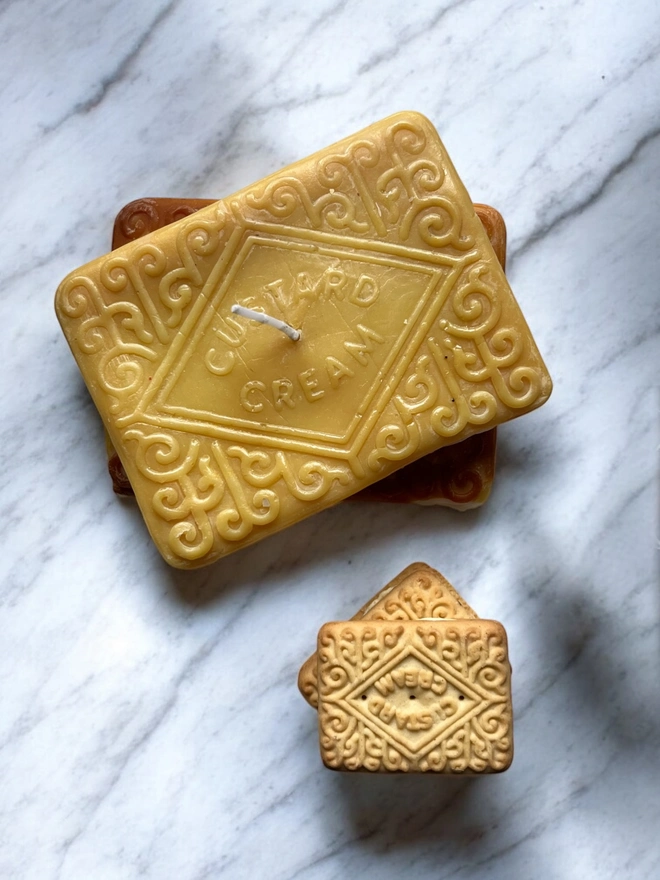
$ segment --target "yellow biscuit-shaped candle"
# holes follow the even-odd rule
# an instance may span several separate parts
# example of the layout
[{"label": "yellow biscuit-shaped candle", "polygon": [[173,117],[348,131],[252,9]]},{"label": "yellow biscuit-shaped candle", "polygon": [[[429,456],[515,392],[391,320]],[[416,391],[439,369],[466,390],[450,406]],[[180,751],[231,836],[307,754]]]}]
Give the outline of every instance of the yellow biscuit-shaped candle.
[{"label": "yellow biscuit-shaped candle", "polygon": [[[423,562],[414,562],[406,568],[373,597],[353,616],[352,620],[413,620],[423,618],[458,618],[473,619],[478,616],[443,575]],[[315,651],[305,662],[299,671],[298,686],[302,695],[312,707],[318,708],[317,655]]]},{"label": "yellow biscuit-shaped candle", "polygon": [[319,632],[317,653],[319,690],[318,720],[321,755],[325,766],[336,770],[385,772],[424,772],[448,774],[479,774],[505,771],[513,758],[512,708],[506,634],[502,625],[494,621],[477,619],[471,620],[370,621],[364,620],[325,624]]},{"label": "yellow biscuit-shaped candle", "polygon": [[[417,503],[422,505],[451,507],[460,511],[480,506],[488,499],[494,479],[497,429],[493,428],[460,442],[441,448],[402,468],[354,495],[350,500],[364,500]],[[142,198],[127,204],[117,215],[113,228],[112,247],[116,249],[153,231],[212,204],[214,200],[159,198]],[[485,229],[500,264],[505,268],[506,252],[506,226],[500,213],[489,205],[474,204],[475,211]],[[133,497],[134,493],[120,459],[111,443],[107,442],[108,466],[114,491],[119,495]]]},{"label": "yellow biscuit-shaped candle", "polygon": [[[203,565],[337,502],[437,448],[464,439],[541,405],[551,393],[550,379],[484,229],[431,123],[416,113],[398,113],[239,192],[90,263],[68,276],[57,291],[57,315],[159,550],[170,564],[183,568]],[[235,313],[236,306],[265,314],[297,331],[293,336]]]}]

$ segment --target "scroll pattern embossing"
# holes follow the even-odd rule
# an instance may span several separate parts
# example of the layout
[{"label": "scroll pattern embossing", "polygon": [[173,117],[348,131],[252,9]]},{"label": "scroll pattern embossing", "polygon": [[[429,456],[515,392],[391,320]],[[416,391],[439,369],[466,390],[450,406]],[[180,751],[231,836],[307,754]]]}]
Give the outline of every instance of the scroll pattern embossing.
[{"label": "scroll pattern embossing", "polygon": [[[376,167],[380,158],[380,150],[374,142],[363,139],[352,144],[344,153],[334,154],[320,161],[317,166],[319,180],[330,189],[338,188],[346,179],[353,183],[373,227],[378,234],[384,236],[387,232],[387,226],[380,214],[378,207],[365,176],[365,172]],[[366,222],[364,227],[369,228]]]},{"label": "scroll pattern embossing", "polygon": [[98,355],[98,379],[103,389],[113,400],[111,407],[114,412],[119,408],[120,401],[133,395],[144,384],[145,362],[154,362],[157,356],[152,346],[153,336],[146,328],[144,316],[135,303],[128,301],[106,303],[97,284],[90,277],[73,275],[69,277],[61,288],[60,308],[67,317],[79,320],[77,344],[84,355]]},{"label": "scroll pattern embossing", "polygon": [[[128,469],[150,530],[167,560],[181,567],[211,561],[239,546],[332,503],[450,440],[459,439],[543,402],[551,387],[531,338],[516,329],[517,307],[498,268],[484,269],[491,249],[439,140],[426,120],[414,114],[399,114],[264,181],[94,262],[70,276],[59,288],[57,306],[62,325],[97,405]],[[262,344],[248,324],[231,323],[230,303],[240,296],[264,297],[280,280],[299,307],[309,330],[321,315],[336,309],[347,328],[304,370],[292,360],[277,374],[265,354],[259,389],[248,392],[245,376]],[[368,292],[339,286],[337,263],[353,260],[356,278],[375,278],[380,292],[370,307],[369,337],[360,342],[343,337],[354,329]],[[134,237],[162,220],[150,200],[142,200],[118,222],[124,237]],[[337,427],[330,402],[350,399],[349,418]],[[177,444],[176,473],[159,480],[173,466],[158,459]],[[130,466],[132,451],[144,447],[147,456]],[[387,304],[397,303],[388,325]],[[160,445],[146,439],[161,434]],[[375,338],[378,356],[369,352]]]},{"label": "scroll pattern embossing", "polygon": [[[129,256],[122,252],[109,255],[100,264],[98,285],[85,276],[67,278],[63,292],[64,309],[68,317],[80,317],[80,286],[86,287],[89,301],[97,313],[97,322],[105,313],[112,314],[127,313],[122,325],[129,329],[134,330],[140,341],[148,344],[153,334],[145,328],[147,321],[159,343],[168,343],[172,337],[172,331],[180,325],[183,312],[191,300],[193,289],[203,285],[207,273],[205,264],[216,255],[227,232],[227,214],[218,206],[212,218],[193,217],[182,224],[176,239],[177,265],[170,267],[171,258],[163,248],[152,242],[138,243]],[[153,291],[154,282],[158,288],[158,298],[154,300]],[[126,301],[117,301],[118,295],[123,295]],[[91,353],[90,348],[82,348],[87,353]]]},{"label": "scroll pattern embossing", "polygon": [[183,559],[195,560],[209,552],[214,540],[208,513],[220,503],[225,493],[226,486],[223,477],[214,466],[210,455],[201,452],[198,438],[185,438],[186,446],[182,446],[181,440],[176,436],[158,431],[149,433],[139,428],[132,428],[124,432],[125,441],[137,441],[135,460],[138,470],[151,481],[161,486],[152,497],[152,508],[159,517],[168,522],[175,521],[168,534],[168,541],[171,551]]},{"label": "scroll pattern embossing", "polygon": [[167,265],[166,255],[161,248],[148,244],[140,246],[131,259],[118,255],[108,258],[101,268],[100,276],[104,287],[111,294],[130,294],[131,289],[135,292],[144,313],[149,318],[159,342],[167,344],[171,335],[147,289],[144,276],[157,278],[164,272]]},{"label": "scroll pattern embossing", "polygon": [[374,471],[378,471],[382,462],[386,460],[395,461],[404,460],[411,457],[419,447],[421,438],[419,427],[415,420],[411,418],[399,424],[387,424],[380,428],[376,437],[375,446],[368,458],[368,465]]},{"label": "scroll pattern embossing", "polygon": [[[169,547],[177,556],[190,561],[203,557],[215,540],[214,533],[230,543],[243,540],[258,526],[268,525],[278,518],[282,505],[283,491],[299,500],[310,501],[321,499],[336,483],[344,486],[351,476],[347,465],[334,466],[320,460],[303,462],[296,468],[281,450],[272,455],[232,445],[226,450],[219,441],[206,441],[158,430],[150,432],[141,427],[133,427],[124,431],[123,440],[137,442],[134,458],[139,472],[158,486],[151,500],[152,511],[163,521],[177,523],[169,529]],[[232,465],[232,460],[240,464],[238,473]]]},{"label": "scroll pattern embossing", "polygon": [[469,614],[466,613],[467,606],[449,586],[440,581],[438,577],[425,573],[421,573],[386,599],[370,614],[370,618],[376,620],[418,620],[424,618],[437,618],[441,619],[460,618],[466,616],[475,617],[474,613],[468,608]]},{"label": "scroll pattern embossing", "polygon": [[160,216],[157,205],[153,199],[140,199],[132,202],[124,207],[117,217],[116,224],[121,235],[127,240],[134,240],[153,231],[163,225]]},{"label": "scroll pattern embossing", "polygon": [[[486,500],[490,491],[494,476],[496,428],[466,438],[458,443],[427,454],[360,492],[356,497],[365,500],[375,500],[402,503],[416,503],[455,506],[464,509],[469,506],[477,507]],[[424,486],[424,495],[420,496],[418,486]]]},{"label": "scroll pattern embossing", "polygon": [[275,520],[279,516],[281,499],[278,493],[270,489],[259,489],[250,497],[251,491],[247,491],[228,461],[220,443],[214,441],[212,445],[215,458],[224,476],[231,493],[233,504],[217,513],[215,521],[218,532],[226,541],[241,541],[251,533],[255,525],[265,525]]},{"label": "scroll pattern embossing", "polygon": [[524,340],[518,330],[501,324],[502,307],[494,288],[488,281],[488,269],[482,262],[469,267],[449,298],[450,312],[438,320],[436,327],[442,336],[429,335],[410,374],[393,399],[397,421],[380,429],[368,465],[378,471],[384,458],[396,458],[398,450],[405,450],[404,457],[413,454],[416,447],[413,439],[417,434],[417,416],[428,411],[432,429],[439,436],[449,438],[459,435],[469,426],[484,427],[495,422],[501,405],[515,409],[528,407],[544,393],[542,370],[527,364],[518,364],[525,354]]},{"label": "scroll pattern embossing", "polygon": [[176,239],[176,246],[180,264],[163,275],[158,287],[160,300],[170,313],[167,319],[167,327],[174,328],[179,326],[184,311],[190,302],[195,288],[200,289],[203,285],[206,274],[202,269],[203,261],[217,252],[228,226],[228,216],[222,207],[218,206],[215,210],[215,215],[211,220],[196,216],[182,224]]},{"label": "scroll pattern embossing", "polygon": [[[123,403],[142,391],[149,379],[146,369],[148,363],[157,363],[165,346],[170,342],[192,297],[193,287],[201,288],[205,275],[199,263],[218,252],[225,229],[226,215],[219,207],[212,219],[193,218],[182,225],[176,241],[180,266],[168,269],[169,258],[164,250],[154,243],[139,243],[129,257],[121,252],[109,255],[100,263],[97,281],[84,274],[69,276],[60,288],[58,302],[62,315],[80,322],[75,343],[84,355],[98,357],[98,373],[101,387],[113,400],[110,411],[119,413]],[[152,289],[156,281],[160,295],[155,300]]]},{"label": "scroll pattern embossing", "polygon": [[325,193],[314,200],[310,196],[308,190],[301,181],[294,177],[289,178],[281,178],[268,186],[261,197],[251,194],[247,198],[247,202],[250,207],[266,210],[278,219],[288,218],[297,208],[302,207],[312,225],[317,228],[327,225],[330,230],[348,229],[355,233],[362,233],[368,230],[368,222],[356,219],[356,206],[347,194],[342,192]]},{"label": "scroll pattern embossing", "polygon": [[[424,245],[433,248],[451,248],[459,252],[466,252],[475,246],[474,236],[462,233],[460,210],[444,190],[447,176],[441,162],[427,154],[427,138],[422,126],[411,120],[399,120],[386,130],[382,146],[366,137],[354,142],[345,151],[324,157],[316,164],[314,177],[308,184],[293,176],[280,177],[269,183],[262,192],[247,194],[246,207],[266,212],[278,220],[290,219],[300,212],[314,229],[347,230],[358,235],[369,234],[384,237],[394,228],[398,242],[410,242],[413,230]],[[373,173],[381,164],[383,159],[388,168],[375,177]]]},{"label": "scroll pattern embossing", "polygon": [[[338,769],[382,771],[465,773],[497,772],[508,767],[512,754],[510,675],[504,631],[497,623],[479,620],[441,623],[432,622],[327,624],[319,636],[319,729],[322,754],[325,764]],[[409,694],[417,697],[418,713],[409,712]]]},{"label": "scroll pattern embossing", "polygon": [[350,479],[349,469],[345,466],[332,467],[320,461],[309,461],[302,465],[296,475],[284,453],[279,451],[272,455],[262,451],[248,452],[245,448],[234,446],[228,449],[228,455],[239,459],[241,463],[241,472],[246,482],[256,487],[269,487],[282,478],[293,496],[300,500],[317,500],[326,494],[336,479],[342,485],[346,485]]},{"label": "scroll pattern embossing", "polygon": [[[528,406],[542,393],[540,370],[527,366],[514,366],[521,359],[524,349],[523,339],[518,329],[499,325],[502,307],[494,287],[487,282],[488,269],[482,262],[469,269],[467,281],[458,285],[451,298],[452,309],[456,320],[442,319],[439,325],[446,335],[442,344],[453,353],[453,362],[457,374],[467,382],[481,382],[490,380],[498,397],[505,405],[515,409]],[[495,396],[490,392],[490,397],[495,404]],[[434,352],[438,360],[437,348]]]},{"label": "scroll pattern embossing", "polygon": [[196,211],[213,203],[214,200],[188,199],[184,201],[176,199],[157,199],[145,198],[135,200],[124,206],[117,216],[113,233],[113,249],[135,240],[162,227],[188,216]]},{"label": "scroll pattern embossing", "polygon": [[247,536],[255,526],[270,523],[279,515],[280,497],[275,491],[259,490],[250,498],[228,463],[219,443],[214,440],[210,445],[210,451],[203,452],[198,438],[186,439],[159,431],[148,433],[140,428],[131,428],[124,432],[124,440],[138,442],[135,459],[139,471],[150,480],[161,485],[152,498],[151,503],[154,514],[166,521],[177,521],[170,529],[168,540],[170,548],[177,556],[191,561],[203,557],[214,543],[214,530],[227,541],[237,541]]},{"label": "scroll pattern embossing", "polygon": [[441,436],[452,437],[461,432],[468,424],[479,425],[486,425],[494,418],[497,408],[497,402],[494,396],[488,390],[476,390],[466,396],[451,370],[447,365],[441,349],[434,337],[429,337],[428,344],[441,374],[451,395],[451,402],[454,406],[442,405],[434,409],[431,415],[431,425],[435,432]]},{"label": "scroll pattern embossing", "polygon": [[[416,157],[423,153],[427,144],[426,137],[421,127],[409,121],[399,121],[390,127],[385,134],[393,166],[378,178],[377,191],[382,201],[386,204],[391,222],[398,223],[398,233],[401,241],[407,241],[414,225],[423,242],[430,247],[452,247],[462,251],[469,250],[474,244],[474,238],[461,235],[461,217],[452,201],[440,193],[445,179],[445,171],[438,163],[427,158],[413,158],[406,162],[402,156]],[[401,209],[400,204],[402,197],[405,208]]]}]

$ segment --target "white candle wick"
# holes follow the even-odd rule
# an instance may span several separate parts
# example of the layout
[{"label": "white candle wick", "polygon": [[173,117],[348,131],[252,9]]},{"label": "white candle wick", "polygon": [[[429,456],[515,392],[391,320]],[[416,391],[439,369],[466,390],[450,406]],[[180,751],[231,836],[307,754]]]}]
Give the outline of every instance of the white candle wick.
[{"label": "white candle wick", "polygon": [[298,341],[301,337],[301,332],[293,328],[288,324],[267,314],[244,307],[237,304],[231,305],[231,312],[269,326],[281,331],[293,341]]}]

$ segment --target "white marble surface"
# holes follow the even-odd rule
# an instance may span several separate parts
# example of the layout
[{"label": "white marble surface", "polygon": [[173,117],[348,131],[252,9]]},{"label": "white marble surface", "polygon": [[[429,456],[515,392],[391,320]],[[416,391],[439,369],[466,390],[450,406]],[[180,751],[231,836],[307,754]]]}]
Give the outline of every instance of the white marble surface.
[{"label": "white marble surface", "polygon": [[[3,231],[0,310],[4,335],[1,392],[3,549],[0,582],[0,878],[122,880],[126,878],[317,880],[336,878],[657,878],[660,874],[658,771],[658,448],[660,121],[660,6],[653,0],[376,2],[135,0],[0,0],[1,226]],[[124,203],[140,195],[222,195],[398,109],[418,109],[433,119],[474,199],[498,206],[509,224],[511,281],[556,382],[549,405],[501,429],[497,486],[486,508],[472,513],[373,505],[336,508],[198,573],[172,571],[158,558],[134,506],[115,500],[105,475],[100,426],[54,317],[51,297],[67,271],[108,249],[113,216]],[[508,629],[514,672],[516,757],[509,773],[485,780],[349,777],[322,769],[313,713],[298,695],[294,679],[322,621],[349,616],[375,590],[418,557],[443,570],[481,615],[499,618]]]}]

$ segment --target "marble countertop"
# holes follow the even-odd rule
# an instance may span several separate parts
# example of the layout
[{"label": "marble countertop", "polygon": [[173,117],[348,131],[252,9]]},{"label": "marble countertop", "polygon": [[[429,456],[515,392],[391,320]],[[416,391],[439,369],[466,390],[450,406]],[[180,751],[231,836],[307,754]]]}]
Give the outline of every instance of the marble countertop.
[{"label": "marble countertop", "polygon": [[[129,878],[316,880],[366,878],[654,878],[659,876],[658,549],[659,340],[660,6],[651,0],[558,0],[554,2],[343,0],[221,3],[197,0],[0,1],[0,106],[2,110],[2,325],[6,331],[1,389],[3,551],[0,578],[0,877],[123,880]],[[399,109],[418,109],[434,121],[473,199],[497,206],[509,225],[509,278],[556,383],[548,405],[501,428],[495,490],[484,508],[470,512],[369,504],[335,508],[206,569],[188,573],[168,568],[155,551],[134,505],[114,498],[106,475],[100,424],[53,314],[53,291],[66,272],[108,250],[112,221],[120,206],[141,195],[219,197]],[[443,571],[481,615],[502,620],[508,631],[513,668],[516,756],[509,772],[482,780],[354,776],[326,771],[319,760],[315,715],[297,693],[296,674],[324,620],[344,619],[401,569],[418,558]]]}]

